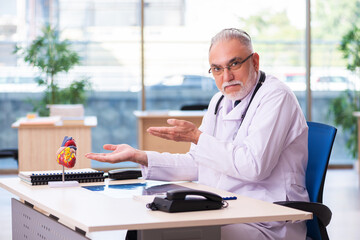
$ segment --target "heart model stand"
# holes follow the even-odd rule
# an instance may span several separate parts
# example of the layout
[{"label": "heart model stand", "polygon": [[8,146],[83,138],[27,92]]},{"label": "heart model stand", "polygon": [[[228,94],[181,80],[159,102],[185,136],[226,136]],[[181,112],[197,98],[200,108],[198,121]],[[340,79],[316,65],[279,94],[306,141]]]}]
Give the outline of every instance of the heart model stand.
[{"label": "heart model stand", "polygon": [[62,181],[49,181],[48,183],[49,187],[54,188],[73,187],[77,187],[80,186],[78,181],[65,181],[65,173],[64,168],[65,168],[63,165],[62,174]]},{"label": "heart model stand", "polygon": [[80,184],[76,181],[65,181],[65,167],[71,168],[74,167],[76,160],[76,149],[77,151],[75,140],[71,137],[65,136],[60,149],[58,150],[57,157],[57,161],[61,166],[62,164],[62,181],[52,181],[48,182],[49,187],[55,188],[68,187],[76,187]]}]

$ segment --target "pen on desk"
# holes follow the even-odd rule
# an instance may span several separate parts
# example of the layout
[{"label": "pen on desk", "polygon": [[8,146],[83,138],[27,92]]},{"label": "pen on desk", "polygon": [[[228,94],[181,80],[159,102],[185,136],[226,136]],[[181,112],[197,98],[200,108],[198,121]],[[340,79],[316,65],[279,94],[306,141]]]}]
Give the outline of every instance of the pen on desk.
[{"label": "pen on desk", "polygon": [[227,197],[222,197],[223,200],[235,200],[238,198],[235,196],[225,196]]}]

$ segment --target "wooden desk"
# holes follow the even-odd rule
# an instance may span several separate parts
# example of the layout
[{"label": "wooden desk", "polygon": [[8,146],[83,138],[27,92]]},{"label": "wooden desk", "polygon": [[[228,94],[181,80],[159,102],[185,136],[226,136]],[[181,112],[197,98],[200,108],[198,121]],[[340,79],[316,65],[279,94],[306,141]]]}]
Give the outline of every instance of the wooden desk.
[{"label": "wooden desk", "polygon": [[[97,192],[88,190],[81,187],[63,188],[51,188],[47,185],[37,186],[31,186],[23,182],[17,178],[4,178],[0,180],[0,186],[14,194],[27,203],[28,206],[33,205],[34,209],[37,209],[47,216],[52,216],[52,221],[55,219],[72,229],[81,229],[77,232],[83,232],[90,238],[92,233],[103,231],[122,230],[126,229],[137,230],[166,229],[206,226],[218,226],[230,224],[273,221],[288,221],[305,220],[313,218],[311,213],[310,213],[234,194],[192,182],[176,183],[180,185],[191,188],[214,192],[222,196],[229,196],[236,195],[239,199],[228,201],[228,208],[216,210],[175,213],[167,213],[159,211],[152,211],[146,208],[146,203],[151,202],[154,196],[140,196],[140,198],[128,197],[118,198]],[[83,183],[80,185],[104,185],[108,187],[113,184],[140,183],[146,182],[139,179],[135,180],[109,181],[108,179],[103,183]],[[34,218],[33,222],[40,226],[40,225]],[[13,225],[13,231],[20,231],[23,229],[14,229]],[[22,218],[24,218],[24,214],[20,214]],[[21,228],[27,227],[20,225]]]},{"label": "wooden desk", "polygon": [[169,126],[166,121],[170,118],[174,118],[182,120],[186,120],[194,123],[198,128],[201,124],[205,111],[135,111],[134,113],[138,120],[138,144],[139,149],[144,150],[163,152],[178,153],[184,153],[188,152],[190,147],[190,143],[169,141],[161,138],[150,135],[146,131],[149,127],[156,126]]},{"label": "wooden desk", "polygon": [[91,161],[85,158],[84,154],[91,151],[91,128],[97,126],[97,118],[93,116],[84,117],[84,124],[69,124],[65,125],[59,124],[51,124],[52,121],[40,121],[35,124],[25,124],[29,121],[25,118],[22,118],[12,124],[12,127],[18,129],[19,168],[20,171],[59,170],[63,167],[56,162],[56,152],[61,145],[64,136],[71,136],[76,140],[77,148],[77,158],[75,168],[91,168]]}]

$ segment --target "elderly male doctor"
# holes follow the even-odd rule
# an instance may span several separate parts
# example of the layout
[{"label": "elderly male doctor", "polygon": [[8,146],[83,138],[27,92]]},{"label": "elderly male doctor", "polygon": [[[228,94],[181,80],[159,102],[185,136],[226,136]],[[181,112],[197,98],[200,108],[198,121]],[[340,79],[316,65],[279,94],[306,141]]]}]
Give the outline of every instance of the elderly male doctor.
[{"label": "elderly male doctor", "polygon": [[[104,145],[105,150],[111,150],[111,153],[89,153],[85,156],[95,160],[113,163],[125,161],[131,161],[141,164],[143,176],[147,179],[164,180],[198,180],[199,183],[269,202],[291,200],[308,201],[308,195],[305,186],[305,172],[307,164],[308,152],[307,146],[308,132],[307,124],[296,98],[289,88],[276,78],[265,74],[259,70],[259,56],[253,49],[250,36],[246,32],[236,29],[225,29],[212,38],[209,55],[210,70],[220,91],[211,100],[206,114],[199,129],[190,122],[173,119],[167,120],[171,127],[152,127],[147,130],[150,134],[170,140],[192,142],[189,152],[185,154],[176,154],[141,151],[126,145]],[[222,239],[275,239],[304,240],[306,236],[306,227],[305,222],[294,223],[278,222],[269,223],[237,224],[222,227]]]}]

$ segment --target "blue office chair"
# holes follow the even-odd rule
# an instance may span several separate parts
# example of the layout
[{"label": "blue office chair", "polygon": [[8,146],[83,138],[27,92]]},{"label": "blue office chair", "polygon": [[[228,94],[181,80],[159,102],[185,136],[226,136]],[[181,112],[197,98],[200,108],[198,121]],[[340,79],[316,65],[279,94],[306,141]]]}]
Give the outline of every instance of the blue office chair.
[{"label": "blue office chair", "polygon": [[332,213],[330,209],[322,203],[323,190],[327,168],[336,134],[337,129],[331,126],[314,122],[308,122],[309,131],[308,134],[308,164],[306,172],[306,186],[309,194],[310,202],[289,201],[277,202],[274,203],[297,209],[307,211],[313,213],[313,219],[307,221],[307,236],[314,240],[328,240],[329,238],[326,229],[326,227],[329,223],[331,219]]}]

